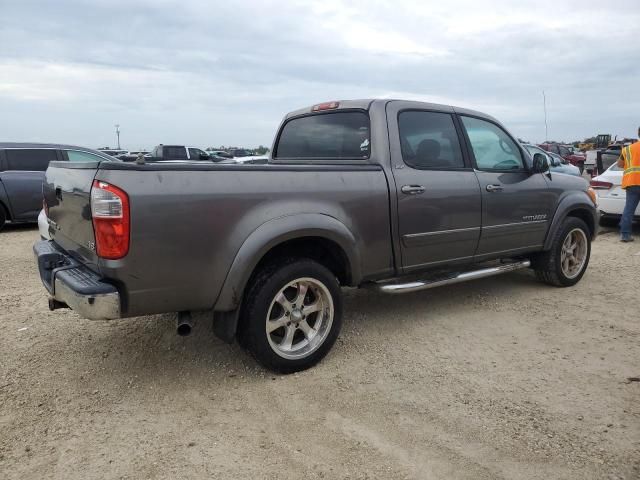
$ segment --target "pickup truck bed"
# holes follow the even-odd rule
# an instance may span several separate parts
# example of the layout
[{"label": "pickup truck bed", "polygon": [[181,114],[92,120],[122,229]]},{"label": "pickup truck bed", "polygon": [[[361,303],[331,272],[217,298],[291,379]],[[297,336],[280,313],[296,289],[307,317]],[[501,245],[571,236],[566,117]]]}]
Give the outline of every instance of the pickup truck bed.
[{"label": "pickup truck bed", "polygon": [[180,321],[187,322],[190,310],[214,310],[216,332],[229,341],[236,335],[261,363],[275,370],[287,372],[310,367],[328,352],[339,331],[341,319],[340,286],[375,286],[386,292],[410,291],[532,266],[544,282],[559,286],[574,285],[582,276],[587,266],[591,239],[595,237],[597,220],[592,193],[583,179],[548,172],[545,159],[531,158],[495,119],[475,111],[399,100],[329,102],[286,115],[273,146],[274,157],[266,165],[237,165],[202,162],[136,164],[113,162],[71,164],[51,163],[43,188],[52,241],[34,246],[43,282],[51,294],[51,308],[68,305],[87,318],[119,318],[166,312],[182,312]]},{"label": "pickup truck bed", "polygon": [[[52,233],[55,242],[93,270],[119,287],[123,300],[121,317],[172,311],[212,309],[217,303],[227,309],[237,302],[241,292],[232,292],[220,299],[220,291],[233,262],[252,260],[237,257],[241,246],[254,249],[246,241],[250,237],[260,245],[254,255],[276,245],[267,237],[275,235],[279,242],[339,229],[348,230],[347,238],[334,238],[345,250],[358,257],[363,270],[349,272],[350,283],[392,275],[394,266],[389,229],[379,227],[389,225],[388,187],[381,167],[373,165],[342,166],[287,165],[153,164],[112,163],[97,165],[56,165],[48,172],[46,194],[50,220],[56,226]],[[90,189],[94,180],[113,184],[127,192],[136,192],[130,203],[132,222],[129,253],[125,258],[116,260],[100,259],[96,253],[94,230],[90,221],[82,221],[82,213],[90,210]],[[312,190],[313,199],[304,200]],[[60,198],[54,197],[57,188]]]}]

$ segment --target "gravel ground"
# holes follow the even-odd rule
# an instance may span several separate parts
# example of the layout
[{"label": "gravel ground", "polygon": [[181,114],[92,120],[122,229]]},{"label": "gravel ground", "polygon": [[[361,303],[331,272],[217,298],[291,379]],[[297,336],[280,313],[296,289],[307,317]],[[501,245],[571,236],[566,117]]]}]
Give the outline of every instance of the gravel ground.
[{"label": "gravel ground", "polygon": [[30,249],[38,231],[32,227],[9,227],[0,234],[0,447],[0,479],[178,478],[477,479],[640,479],[640,384],[627,378],[640,376],[640,242],[620,245],[614,232],[605,233],[594,243],[591,264],[582,282],[574,288],[556,289],[537,283],[529,270],[419,293],[390,297],[363,291],[346,292],[344,331],[333,350],[321,364],[309,371],[284,377],[262,370],[236,345],[226,345],[214,337],[205,315],[199,316],[192,337],[177,337],[174,314],[110,322],[87,322],[68,310],[49,312]]}]

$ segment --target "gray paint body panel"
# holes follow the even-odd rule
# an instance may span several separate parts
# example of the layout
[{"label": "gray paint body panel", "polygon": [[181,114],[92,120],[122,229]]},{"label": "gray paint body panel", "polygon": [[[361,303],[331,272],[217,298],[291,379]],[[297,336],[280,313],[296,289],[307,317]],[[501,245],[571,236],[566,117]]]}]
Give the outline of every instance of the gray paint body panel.
[{"label": "gray paint body panel", "polygon": [[359,169],[355,167],[350,171],[316,170],[302,166],[288,171],[277,168],[252,171],[251,166],[236,171],[227,171],[214,167],[208,171],[161,171],[99,170],[96,178],[130,192],[131,237],[129,254],[123,260],[100,260],[100,270],[104,276],[122,285],[127,303],[124,309],[128,316],[169,311],[210,309],[214,306],[225,282],[229,278],[217,309],[228,310],[236,307],[245,282],[260,257],[270,246],[297,236],[321,236],[342,245],[351,261],[356,283],[367,278],[390,276],[394,272],[388,226],[389,222],[388,190],[382,169]]}]

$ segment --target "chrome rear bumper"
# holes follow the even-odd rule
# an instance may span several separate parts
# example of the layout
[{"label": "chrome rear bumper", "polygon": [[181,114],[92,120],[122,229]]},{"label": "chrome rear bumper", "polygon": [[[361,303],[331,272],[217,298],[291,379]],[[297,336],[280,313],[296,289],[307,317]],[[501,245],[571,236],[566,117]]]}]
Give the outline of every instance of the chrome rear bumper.
[{"label": "chrome rear bumper", "polygon": [[112,319],[121,318],[121,308],[120,295],[116,287],[102,280],[100,276],[75,260],[65,252],[58,249],[52,241],[38,241],[33,248],[38,264],[41,281],[51,296],[49,304],[51,309],[69,307],[85,318],[93,320]]}]

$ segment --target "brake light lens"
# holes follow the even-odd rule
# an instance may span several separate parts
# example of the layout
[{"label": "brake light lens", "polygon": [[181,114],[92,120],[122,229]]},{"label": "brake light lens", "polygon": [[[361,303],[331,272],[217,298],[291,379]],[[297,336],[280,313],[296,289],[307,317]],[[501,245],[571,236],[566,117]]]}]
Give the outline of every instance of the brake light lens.
[{"label": "brake light lens", "polygon": [[326,110],[337,109],[339,106],[339,102],[335,101],[331,102],[327,102],[319,104],[316,105],[312,107],[312,111],[316,112],[317,111],[322,111]]},{"label": "brake light lens", "polygon": [[612,188],[613,187],[613,183],[597,180],[591,180],[590,185],[593,189],[607,190]]},{"label": "brake light lens", "polygon": [[129,203],[128,195],[122,190],[108,183],[95,180],[91,192],[91,210],[96,242],[96,251],[98,256],[105,259],[118,259],[127,255],[129,248],[130,226]]}]

